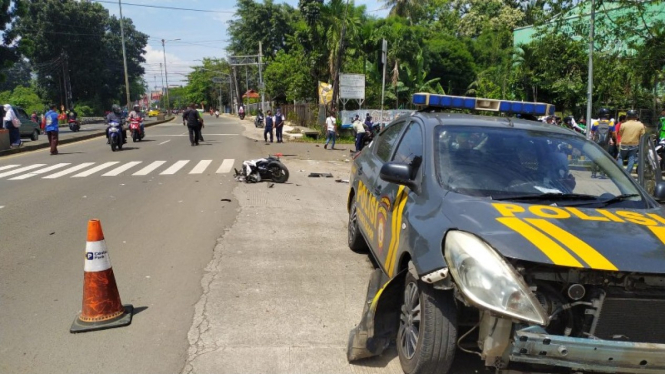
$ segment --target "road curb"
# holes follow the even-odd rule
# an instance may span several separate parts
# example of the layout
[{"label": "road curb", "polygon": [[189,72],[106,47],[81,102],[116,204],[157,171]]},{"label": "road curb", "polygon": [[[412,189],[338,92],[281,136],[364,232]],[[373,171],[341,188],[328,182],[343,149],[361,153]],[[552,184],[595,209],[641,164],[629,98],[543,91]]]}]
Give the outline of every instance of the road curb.
[{"label": "road curb", "polygon": [[[34,145],[30,146],[30,145],[12,149],[0,151],[0,157],[24,152],[37,150],[51,147],[48,143],[41,143],[43,144]],[[62,145],[87,140],[101,136],[105,136],[105,131],[101,131],[93,133],[71,138],[63,139],[58,141],[58,145]],[[153,122],[145,125],[145,127],[150,127],[168,122],[176,118],[175,116],[170,118],[160,121]]]}]

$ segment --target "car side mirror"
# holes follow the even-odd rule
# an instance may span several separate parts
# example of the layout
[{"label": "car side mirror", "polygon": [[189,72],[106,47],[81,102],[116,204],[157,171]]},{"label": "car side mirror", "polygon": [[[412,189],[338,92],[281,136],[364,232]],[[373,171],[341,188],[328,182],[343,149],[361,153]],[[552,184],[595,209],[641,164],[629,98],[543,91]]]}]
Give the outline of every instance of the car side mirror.
[{"label": "car side mirror", "polygon": [[665,181],[661,181],[656,183],[654,191],[653,196],[657,201],[665,201]]},{"label": "car side mirror", "polygon": [[412,166],[403,163],[393,162],[388,162],[383,165],[380,171],[380,178],[385,181],[388,182],[406,186],[413,190],[416,188],[416,182],[411,178],[412,172]]}]

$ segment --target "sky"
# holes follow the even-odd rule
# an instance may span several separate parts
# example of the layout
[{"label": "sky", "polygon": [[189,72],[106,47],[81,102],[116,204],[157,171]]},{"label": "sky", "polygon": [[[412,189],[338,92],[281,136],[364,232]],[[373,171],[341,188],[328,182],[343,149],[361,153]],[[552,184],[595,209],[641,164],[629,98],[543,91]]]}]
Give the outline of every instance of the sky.
[{"label": "sky", "polygon": [[[186,74],[191,71],[191,66],[200,65],[199,61],[205,57],[216,58],[225,58],[229,37],[227,30],[227,22],[234,18],[236,0],[122,0],[122,9],[123,17],[131,19],[138,30],[149,35],[148,44],[146,48],[145,78],[151,90],[161,90],[163,74],[160,70],[160,63],[164,63],[164,48],[166,52],[166,67],[169,87],[186,84]],[[355,5],[366,5],[368,13],[380,17],[385,17],[388,12],[380,0],[355,0]],[[119,8],[117,0],[105,0],[100,2],[111,14],[119,16]],[[131,4],[172,7],[205,10],[205,12],[153,8]],[[274,0],[274,3],[286,3],[296,8],[299,0]],[[161,39],[166,41],[163,49]]]}]

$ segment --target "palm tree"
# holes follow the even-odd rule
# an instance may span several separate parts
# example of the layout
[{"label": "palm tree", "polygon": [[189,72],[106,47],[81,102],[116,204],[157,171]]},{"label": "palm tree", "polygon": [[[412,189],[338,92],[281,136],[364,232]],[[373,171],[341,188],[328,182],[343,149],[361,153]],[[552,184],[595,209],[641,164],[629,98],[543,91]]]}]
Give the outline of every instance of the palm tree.
[{"label": "palm tree", "polygon": [[412,24],[413,20],[417,16],[418,10],[422,9],[423,6],[426,1],[424,0],[383,0],[385,7],[391,9],[389,15],[392,16],[398,16],[403,17],[409,19]]}]

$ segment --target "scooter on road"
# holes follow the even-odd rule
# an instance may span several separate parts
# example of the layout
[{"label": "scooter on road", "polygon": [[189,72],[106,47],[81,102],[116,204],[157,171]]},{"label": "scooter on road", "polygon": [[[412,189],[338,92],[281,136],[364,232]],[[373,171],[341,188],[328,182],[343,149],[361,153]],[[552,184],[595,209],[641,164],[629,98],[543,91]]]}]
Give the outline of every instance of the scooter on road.
[{"label": "scooter on road", "polygon": [[122,124],[117,122],[111,121],[113,122],[109,122],[109,141],[112,151],[121,150],[123,143],[122,134],[123,130],[122,128]]},{"label": "scooter on road", "polygon": [[78,121],[74,119],[70,119],[68,122],[69,127],[70,131],[74,132],[78,132],[80,129],[80,124]]},{"label": "scooter on road", "polygon": [[133,142],[137,142],[142,140],[145,136],[145,133],[141,126],[142,122],[142,119],[132,119],[130,122],[130,130],[132,137]]}]

